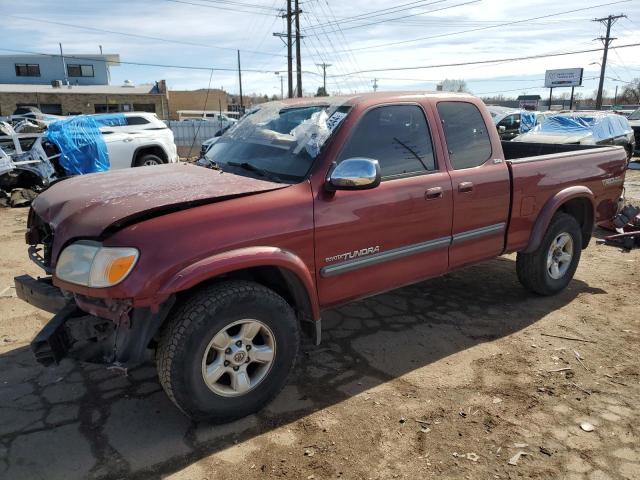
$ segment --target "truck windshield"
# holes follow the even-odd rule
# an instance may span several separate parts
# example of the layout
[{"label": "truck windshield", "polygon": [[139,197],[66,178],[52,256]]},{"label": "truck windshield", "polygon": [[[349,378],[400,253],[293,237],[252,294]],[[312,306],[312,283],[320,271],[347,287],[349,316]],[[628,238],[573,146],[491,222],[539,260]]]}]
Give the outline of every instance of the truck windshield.
[{"label": "truck windshield", "polygon": [[293,183],[304,180],[313,162],[328,139],[346,116],[350,107],[344,104],[345,98],[332,98],[314,103],[299,105],[291,105],[281,102],[272,102],[264,104],[254,111],[249,113],[235,125],[228,130],[206,153],[205,159],[224,171],[229,171],[241,175],[266,177],[271,180]]}]

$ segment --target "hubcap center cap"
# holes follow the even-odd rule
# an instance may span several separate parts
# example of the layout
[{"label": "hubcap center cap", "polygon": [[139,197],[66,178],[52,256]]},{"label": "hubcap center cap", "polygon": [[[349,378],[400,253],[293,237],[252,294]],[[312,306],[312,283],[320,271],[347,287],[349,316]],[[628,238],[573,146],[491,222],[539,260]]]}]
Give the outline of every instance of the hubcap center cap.
[{"label": "hubcap center cap", "polygon": [[246,362],[248,356],[248,352],[242,347],[233,346],[230,353],[226,354],[226,358],[232,365],[236,366],[240,366]]}]

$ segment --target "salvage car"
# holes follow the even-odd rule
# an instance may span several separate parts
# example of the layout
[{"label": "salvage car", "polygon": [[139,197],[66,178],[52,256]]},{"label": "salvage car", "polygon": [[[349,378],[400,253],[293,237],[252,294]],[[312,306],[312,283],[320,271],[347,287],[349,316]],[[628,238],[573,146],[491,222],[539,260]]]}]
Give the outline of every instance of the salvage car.
[{"label": "salvage car", "polygon": [[630,124],[633,130],[635,139],[635,154],[640,156],[640,108],[631,113],[628,119]]},{"label": "salvage car", "polygon": [[33,188],[45,188],[55,181],[71,176],[117,169],[173,163],[179,161],[172,131],[152,113],[140,112],[131,113],[83,115],[41,121],[45,132],[25,134],[16,131],[25,121],[11,125],[6,122],[0,122],[0,188],[7,190],[18,187]]},{"label": "salvage car", "polygon": [[46,274],[37,280],[25,274],[14,279],[18,297],[55,315],[31,343],[36,359],[46,366],[67,357],[125,368],[141,363],[149,349],[154,350],[160,383],[173,403],[190,418],[226,422],[258,411],[284,387],[297,356],[302,331],[317,345],[321,340],[322,310],[437,276],[511,252],[517,252],[516,271],[522,286],[539,295],[554,295],[568,287],[596,224],[612,218],[617,211],[627,164],[624,148],[611,146],[534,144],[501,141],[483,101],[466,93],[382,93],[340,97],[294,99],[264,104],[257,113],[245,117],[215,143],[207,153],[212,168],[183,164],[76,177],[50,188],[35,200],[29,213],[26,237],[29,255]]},{"label": "salvage car", "polygon": [[516,142],[585,145],[616,145],[624,147],[627,153],[627,157],[630,159],[635,148],[634,132],[629,122],[624,116],[613,113],[597,111],[593,112],[581,112],[568,112],[551,115],[526,133],[516,137],[512,140]]}]

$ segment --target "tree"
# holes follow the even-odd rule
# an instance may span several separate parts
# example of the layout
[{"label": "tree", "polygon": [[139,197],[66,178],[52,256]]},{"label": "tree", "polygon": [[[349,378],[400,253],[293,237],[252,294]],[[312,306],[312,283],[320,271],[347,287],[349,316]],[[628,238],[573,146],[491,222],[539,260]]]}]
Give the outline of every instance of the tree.
[{"label": "tree", "polygon": [[325,88],[323,87],[318,87],[317,91],[315,95],[317,97],[322,97],[329,96]]},{"label": "tree", "polygon": [[634,80],[625,86],[621,93],[619,97],[619,102],[624,103],[636,104],[640,103],[640,78],[635,78]]},{"label": "tree", "polygon": [[454,92],[468,92],[467,84],[465,80],[461,79],[445,79],[438,85],[438,89],[443,91]]}]

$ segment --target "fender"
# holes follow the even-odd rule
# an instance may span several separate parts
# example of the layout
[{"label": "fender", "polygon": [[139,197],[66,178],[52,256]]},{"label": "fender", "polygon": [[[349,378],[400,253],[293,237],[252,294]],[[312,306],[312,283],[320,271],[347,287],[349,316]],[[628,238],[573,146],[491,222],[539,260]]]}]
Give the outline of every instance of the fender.
[{"label": "fender", "polygon": [[536,250],[541,243],[545,233],[552,218],[561,205],[575,198],[588,198],[592,206],[592,211],[595,212],[595,202],[593,192],[588,188],[584,186],[572,186],[558,192],[547,201],[541,210],[536,220],[531,233],[528,245],[524,251],[526,253],[530,253]]},{"label": "fender", "polygon": [[[254,267],[268,266],[277,267],[283,272],[285,279],[290,285],[297,280],[302,285],[313,321],[320,320],[320,309],[314,281],[311,273],[303,261],[290,251],[275,247],[254,246],[223,252],[203,259],[186,267],[175,274],[159,291],[158,295],[169,295],[176,292],[186,290],[202,282],[226,273]],[[299,296],[295,288],[293,288],[293,294]]]},{"label": "fender", "polygon": [[156,141],[152,141],[152,142],[142,145],[136,148],[133,153],[131,161],[131,167],[134,167],[135,160],[140,151],[152,148],[158,148],[163,151],[164,156],[167,160],[167,163],[171,161],[165,147],[161,143]]}]

